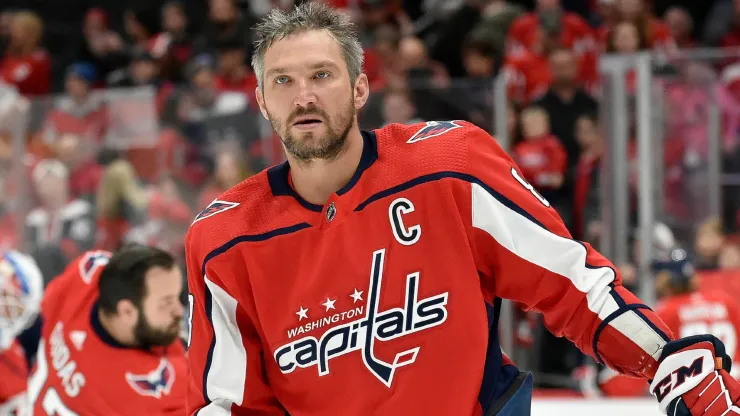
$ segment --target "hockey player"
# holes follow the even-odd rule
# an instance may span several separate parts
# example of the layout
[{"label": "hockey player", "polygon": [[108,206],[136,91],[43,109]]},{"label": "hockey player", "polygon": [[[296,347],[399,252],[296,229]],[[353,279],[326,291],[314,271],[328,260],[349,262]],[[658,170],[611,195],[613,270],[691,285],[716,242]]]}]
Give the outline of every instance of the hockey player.
[{"label": "hockey player", "polygon": [[[740,303],[734,298],[722,292],[699,289],[698,280],[693,267],[684,250],[676,250],[671,253],[670,259],[655,264],[657,292],[661,298],[655,310],[659,316],[678,337],[685,337],[701,334],[711,334],[721,340],[725,347],[726,354],[738,364],[737,338],[740,331]],[[737,379],[740,365],[735,365],[731,373]]]},{"label": "hockey player", "polygon": [[29,395],[36,415],[179,415],[183,413],[186,390],[187,364],[184,347],[179,337],[184,308],[179,300],[182,284],[181,272],[170,255],[158,249],[142,246],[129,246],[114,254],[102,251],[87,252],[71,263],[63,274],[53,279],[47,289],[41,306],[42,334],[34,371],[29,382]]},{"label": "hockey player", "polygon": [[287,13],[274,9],[257,28],[258,37],[252,62],[259,84],[255,94],[260,108],[282,140],[288,161],[251,177],[220,196],[196,217],[186,241],[192,320],[188,414],[285,415],[529,415],[532,379],[500,352],[497,323],[500,299],[508,298],[542,312],[546,326],[556,334],[568,337],[582,350],[619,371],[649,380],[660,409],[673,415],[719,415],[736,411],[740,387],[727,373],[731,364],[720,341],[708,335],[676,340],[663,322],[624,287],[612,264],[588,245],[572,240],[553,208],[521,175],[515,164],[487,133],[464,121],[431,122],[407,126],[393,124],[374,131],[359,131],[356,115],[368,99],[368,79],[361,71],[363,53],[354,28],[345,15],[317,2],[306,2]]},{"label": "hockey player", "polygon": [[[669,252],[665,259],[655,262],[652,267],[656,275],[656,287],[660,300],[655,310],[656,314],[665,322],[673,333],[680,337],[687,337],[700,334],[712,334],[724,344],[726,355],[738,363],[737,336],[740,331],[740,305],[736,299],[722,292],[700,289],[694,268],[685,251],[681,249],[676,249]],[[626,397],[647,394],[646,385],[633,378],[624,376],[609,368],[601,366],[591,366],[591,368],[581,368],[578,375],[580,388],[586,396]],[[731,375],[738,380],[739,365],[732,368]]]},{"label": "hockey player", "polygon": [[32,258],[16,251],[11,250],[0,253],[0,415],[30,415],[31,411],[27,394],[27,383],[29,372],[29,367],[24,350],[16,337],[33,324],[37,317],[43,290],[43,281],[41,273]]}]

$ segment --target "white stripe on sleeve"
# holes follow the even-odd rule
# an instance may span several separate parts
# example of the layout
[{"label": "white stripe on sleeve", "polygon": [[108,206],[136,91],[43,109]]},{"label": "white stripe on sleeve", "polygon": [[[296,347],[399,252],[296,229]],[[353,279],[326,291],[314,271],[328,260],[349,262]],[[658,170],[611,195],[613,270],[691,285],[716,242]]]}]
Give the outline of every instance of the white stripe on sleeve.
[{"label": "white stripe on sleeve", "polygon": [[[576,289],[586,294],[588,308],[595,313],[602,321],[620,308],[611,294],[612,290],[609,286],[616,278],[614,271],[610,267],[586,268],[587,251],[584,245],[571,239],[554,234],[503,204],[479,184],[472,183],[472,219],[474,227],[486,232],[500,245],[517,256],[544,269],[569,279]],[[610,325],[638,345],[650,355],[658,354],[659,347],[666,343],[648,324],[633,311],[628,311],[611,321]]]},{"label": "white stripe on sleeve", "polygon": [[[211,317],[215,336],[215,346],[213,352],[211,364],[206,383],[207,394],[213,403],[201,411],[201,415],[215,415],[230,414],[229,410],[222,414],[217,409],[229,409],[231,403],[238,405],[242,404],[246,379],[247,361],[247,354],[242,341],[242,337],[237,323],[236,316],[237,301],[220,287],[205,277],[205,283],[212,295]],[[214,409],[207,411],[208,407]]]}]

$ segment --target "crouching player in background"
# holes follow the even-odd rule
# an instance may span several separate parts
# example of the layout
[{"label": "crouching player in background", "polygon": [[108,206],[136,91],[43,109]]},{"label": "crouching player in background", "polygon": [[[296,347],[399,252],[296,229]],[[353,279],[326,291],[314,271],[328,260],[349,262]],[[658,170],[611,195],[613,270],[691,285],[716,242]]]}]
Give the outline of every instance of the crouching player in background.
[{"label": "crouching player in background", "polygon": [[32,258],[15,251],[0,252],[0,415],[31,415],[30,404],[26,393],[29,367],[25,352],[17,338],[22,332],[32,326],[37,317],[43,290],[43,281],[41,273]]},{"label": "crouching player in background", "polygon": [[182,275],[173,258],[167,253],[155,248],[137,245],[125,247],[115,254],[101,251],[87,252],[71,263],[63,274],[52,280],[47,289],[41,305],[42,332],[34,372],[29,381],[29,395],[36,415],[182,415],[184,411],[187,371],[184,345],[179,338],[184,308],[179,299],[183,286]]},{"label": "crouching player in background", "polygon": [[[726,354],[737,364],[740,358],[737,354],[737,336],[740,331],[740,302],[724,292],[700,289],[698,280],[692,264],[684,250],[678,249],[671,252],[669,258],[663,261],[655,262],[653,267],[656,277],[656,292],[659,298],[659,302],[654,311],[663,320],[673,333],[682,338],[702,334],[711,334],[723,342]],[[597,372],[592,365],[590,368],[580,368],[576,376],[582,391],[586,396],[627,397],[650,394],[642,380],[622,375],[604,366],[599,366]],[[740,365],[733,365],[731,375],[736,379],[740,379]]]},{"label": "crouching player in background", "polygon": [[[661,300],[656,308],[656,313],[660,316],[673,332],[680,337],[684,337],[701,334],[712,334],[724,343],[726,354],[731,357],[734,363],[738,363],[737,346],[737,335],[740,330],[740,302],[726,293],[715,290],[701,290],[692,264],[683,250],[676,250],[671,253],[670,260],[655,264],[657,293]],[[740,373],[740,365],[733,365],[731,374],[735,379],[739,379]]]}]

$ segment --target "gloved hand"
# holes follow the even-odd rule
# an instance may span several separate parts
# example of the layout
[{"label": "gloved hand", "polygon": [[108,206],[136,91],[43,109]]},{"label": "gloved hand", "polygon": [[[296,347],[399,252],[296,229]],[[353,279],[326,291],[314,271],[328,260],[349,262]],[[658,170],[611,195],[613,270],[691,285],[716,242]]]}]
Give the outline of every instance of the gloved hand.
[{"label": "gloved hand", "polygon": [[667,343],[664,347],[656,374],[650,385],[650,391],[658,400],[662,412],[674,416],[709,416],[740,415],[740,383],[729,375],[732,363],[721,341],[711,335],[699,335],[685,338]]}]

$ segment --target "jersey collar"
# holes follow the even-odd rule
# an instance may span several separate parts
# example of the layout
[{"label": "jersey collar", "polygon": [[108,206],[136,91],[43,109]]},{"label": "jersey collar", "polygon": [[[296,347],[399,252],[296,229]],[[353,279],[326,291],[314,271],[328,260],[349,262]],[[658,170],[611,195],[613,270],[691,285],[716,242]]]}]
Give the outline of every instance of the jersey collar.
[{"label": "jersey collar", "polygon": [[[288,196],[293,198],[303,207],[311,211],[318,212],[322,212],[324,206],[311,203],[302,198],[293,188],[289,183],[290,164],[286,161],[267,170],[267,175],[273,196]],[[349,182],[335,193],[340,196],[350,191],[357,183],[360,179],[362,175],[378,158],[378,151],[377,138],[374,131],[366,131],[362,130],[361,133],[363,140],[363,150],[361,159],[355,172]]]}]

